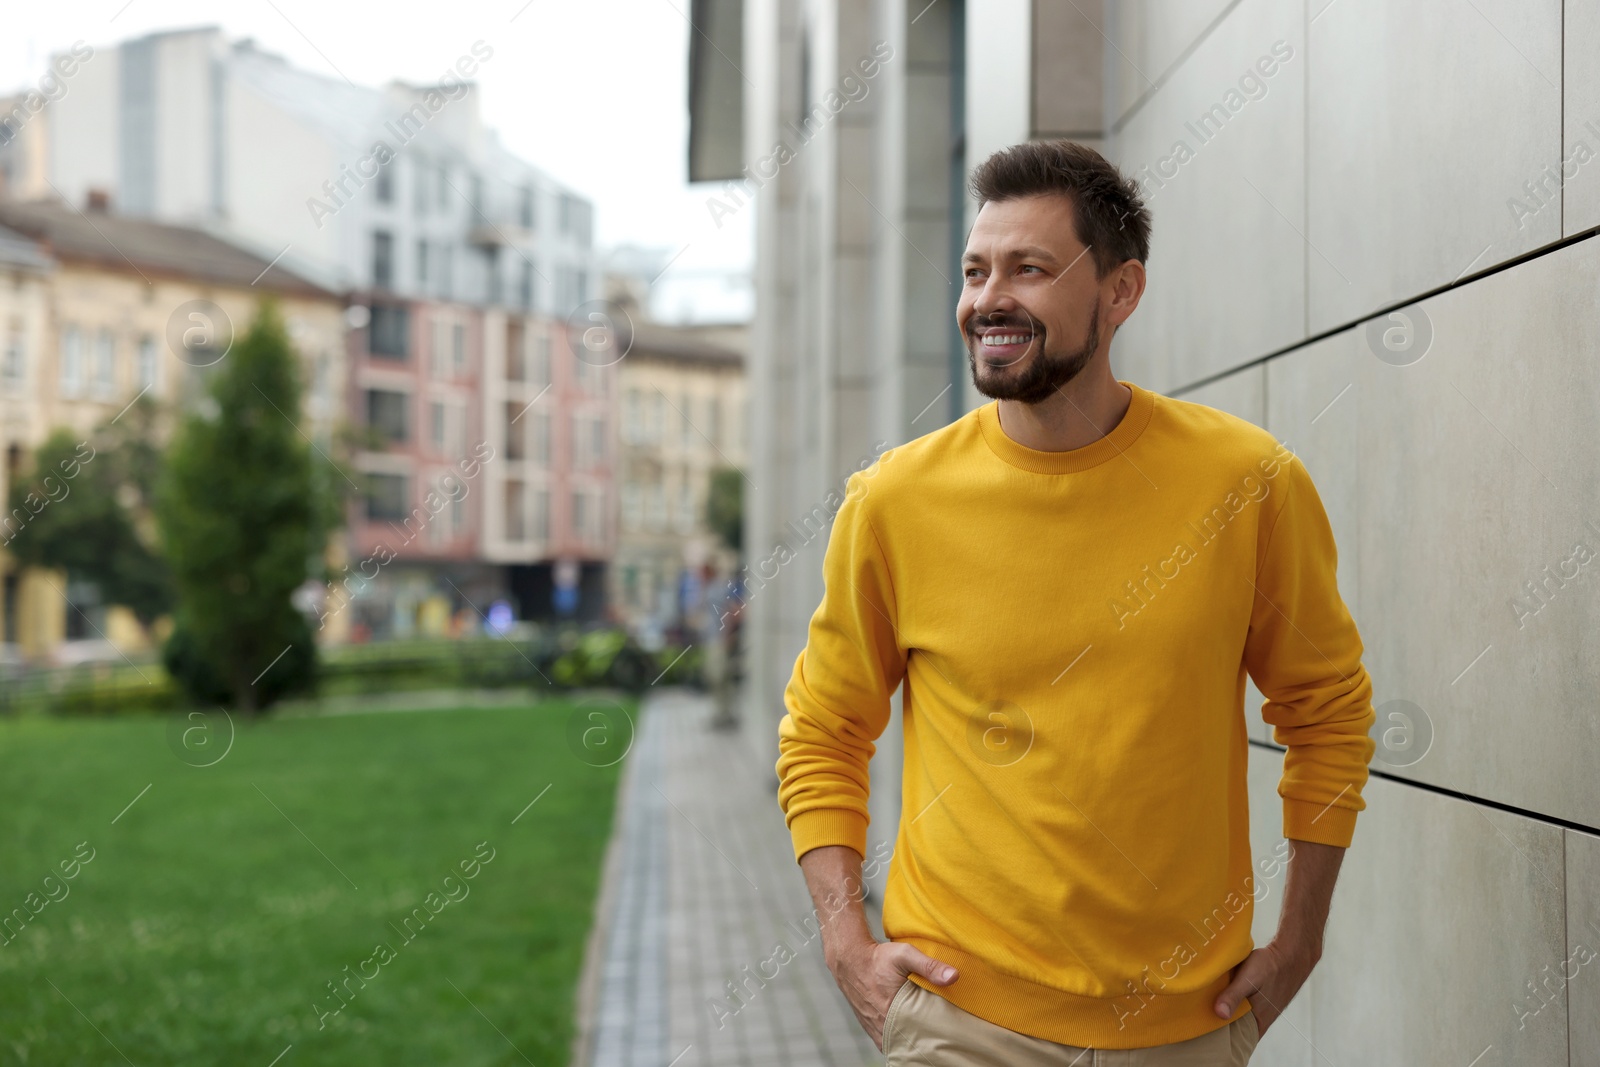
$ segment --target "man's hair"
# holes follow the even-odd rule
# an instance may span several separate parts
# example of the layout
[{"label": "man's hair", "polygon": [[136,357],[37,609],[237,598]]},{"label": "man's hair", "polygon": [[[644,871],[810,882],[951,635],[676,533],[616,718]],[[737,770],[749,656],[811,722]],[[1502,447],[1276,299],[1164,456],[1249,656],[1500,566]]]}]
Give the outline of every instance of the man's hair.
[{"label": "man's hair", "polygon": [[1020,143],[996,152],[977,167],[970,178],[970,190],[980,205],[1038,195],[1066,195],[1073,201],[1077,238],[1090,249],[1099,278],[1127,260],[1147,261],[1152,218],[1135,183],[1092,148],[1065,140]]}]

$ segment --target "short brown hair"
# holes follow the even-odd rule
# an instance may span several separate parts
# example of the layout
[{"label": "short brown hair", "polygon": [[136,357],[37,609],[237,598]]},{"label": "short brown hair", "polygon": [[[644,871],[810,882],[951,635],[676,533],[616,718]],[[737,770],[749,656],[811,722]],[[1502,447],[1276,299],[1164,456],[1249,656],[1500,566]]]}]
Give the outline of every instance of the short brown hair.
[{"label": "short brown hair", "polygon": [[1048,194],[1070,195],[1075,207],[1075,225],[1078,239],[1091,250],[1099,278],[1129,259],[1144,263],[1148,258],[1151,217],[1135,182],[1123,176],[1114,165],[1092,148],[1065,140],[1020,143],[996,152],[976,168],[970,179],[970,191],[980,204]]}]

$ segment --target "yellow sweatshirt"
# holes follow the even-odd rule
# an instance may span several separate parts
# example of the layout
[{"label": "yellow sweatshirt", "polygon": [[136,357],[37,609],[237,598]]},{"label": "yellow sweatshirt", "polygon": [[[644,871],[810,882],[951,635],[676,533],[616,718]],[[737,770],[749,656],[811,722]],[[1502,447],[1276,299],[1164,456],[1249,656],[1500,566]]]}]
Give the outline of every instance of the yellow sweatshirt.
[{"label": "yellow sweatshirt", "polygon": [[1286,838],[1348,847],[1373,751],[1371,690],[1357,630],[1335,586],[1335,543],[1320,500],[1302,464],[1267,432],[1232,416],[1127,384],[1134,396],[1113,432],[1082,449],[1051,453],[1026,448],[1004,435],[993,401],[935,432],[891,450],[849,480],[824,556],[825,593],[786,688],[777,773],[797,858],[817,846],[846,845],[866,855],[868,761],[889,718],[891,694],[903,683],[903,806],[882,915],[887,936],[957,966],[961,977],[946,989],[919,983],[975,1015],[1021,1033],[1081,1047],[1140,1048],[1190,1039],[1225,1025],[1211,1010],[1232,969],[1250,953],[1252,904],[1268,889],[1252,865],[1246,783],[1247,738],[1243,696],[1247,670],[1267,699],[1262,712],[1287,750],[1280,789]]}]

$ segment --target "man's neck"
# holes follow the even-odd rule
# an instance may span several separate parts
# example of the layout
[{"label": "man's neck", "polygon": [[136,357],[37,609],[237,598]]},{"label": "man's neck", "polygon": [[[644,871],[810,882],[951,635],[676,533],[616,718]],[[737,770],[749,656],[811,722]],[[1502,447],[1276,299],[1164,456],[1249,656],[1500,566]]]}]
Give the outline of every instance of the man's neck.
[{"label": "man's neck", "polygon": [[1096,361],[1099,365],[1089,367],[1045,401],[1030,406],[1019,401],[999,400],[998,411],[1001,428],[1008,438],[1025,447],[1042,452],[1063,452],[1085,447],[1110,433],[1120,422],[1131,403],[1132,391],[1115,379],[1106,363]]}]

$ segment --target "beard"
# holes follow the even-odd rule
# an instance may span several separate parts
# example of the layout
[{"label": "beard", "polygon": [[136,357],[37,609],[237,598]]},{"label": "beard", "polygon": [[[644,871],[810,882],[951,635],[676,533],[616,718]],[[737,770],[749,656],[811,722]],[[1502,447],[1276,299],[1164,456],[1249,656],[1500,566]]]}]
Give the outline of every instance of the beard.
[{"label": "beard", "polygon": [[[1082,347],[1072,352],[1051,351],[1047,333],[1030,318],[1022,323],[1007,315],[973,316],[964,331],[968,349],[970,369],[975,388],[987,397],[1033,405],[1048,399],[1082,372],[1098,349],[1100,337],[1100,307],[1095,303],[1086,338]],[[974,332],[977,327],[1008,327],[1030,330],[1039,348],[1030,358],[1000,367],[985,364],[987,370],[980,372],[978,354],[983,344]]]}]

